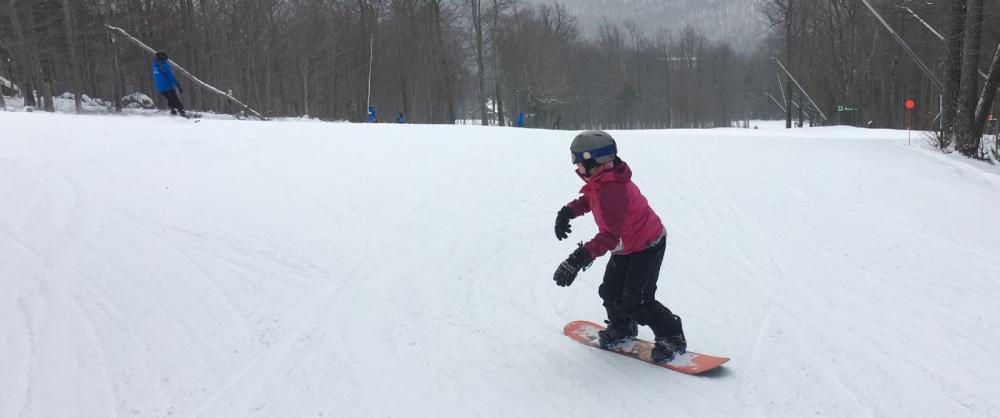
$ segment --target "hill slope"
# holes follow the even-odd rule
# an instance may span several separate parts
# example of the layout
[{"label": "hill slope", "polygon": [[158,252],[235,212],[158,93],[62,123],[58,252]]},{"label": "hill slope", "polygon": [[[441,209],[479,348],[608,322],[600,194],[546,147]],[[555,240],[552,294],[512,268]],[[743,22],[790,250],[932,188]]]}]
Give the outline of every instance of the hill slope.
[{"label": "hill slope", "polygon": [[906,133],[848,128],[616,132],[622,155],[670,233],[659,289],[660,299],[684,318],[691,349],[733,357],[722,373],[692,378],[581,346],[560,334],[568,320],[604,318],[597,292],[605,259],[566,289],[555,287],[550,276],[560,260],[596,231],[589,217],[575,220],[571,242],[556,242],[551,229],[555,213],[580,187],[566,152],[573,133],[493,128],[203,120],[198,124],[167,118],[0,113],[0,306],[0,417],[83,416],[606,416],[610,415],[753,416],[999,416],[1000,350],[1000,226],[991,215],[1000,205],[999,176],[906,144]]}]

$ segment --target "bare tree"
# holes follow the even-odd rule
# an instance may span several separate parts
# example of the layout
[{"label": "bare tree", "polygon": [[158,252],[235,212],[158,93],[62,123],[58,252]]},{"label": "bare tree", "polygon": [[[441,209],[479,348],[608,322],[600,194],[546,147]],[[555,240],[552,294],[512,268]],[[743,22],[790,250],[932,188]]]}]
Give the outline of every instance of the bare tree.
[{"label": "bare tree", "polygon": [[941,135],[940,145],[944,149],[950,148],[954,144],[958,131],[959,116],[958,111],[962,77],[962,62],[966,13],[966,0],[949,0],[949,13],[948,26],[946,30],[947,44],[947,58],[945,64],[945,89],[943,101],[943,131]]},{"label": "bare tree", "polygon": [[[783,41],[782,48],[784,52],[784,62],[791,64],[793,61],[793,51],[797,38],[797,28],[795,24],[796,16],[796,0],[766,0],[762,5],[762,10],[772,27],[780,26],[783,34]],[[785,116],[786,128],[792,128],[792,113],[793,87],[791,79],[786,79],[784,89],[788,94],[785,99],[784,107],[786,110]]]},{"label": "bare tree", "polygon": [[974,132],[975,121],[975,111],[978,100],[978,68],[982,35],[983,7],[983,0],[968,0],[964,39],[964,48],[961,69],[961,77],[960,100],[957,115],[959,127],[958,149],[963,155],[973,156],[978,152],[981,135]]},{"label": "bare tree", "polygon": [[[987,117],[991,114],[1000,84],[1000,45],[999,43],[989,69],[987,79],[981,92],[976,108],[974,126],[972,131],[976,138],[981,141]],[[995,148],[991,150],[985,150],[988,157],[996,164],[1000,158],[1000,150]]]},{"label": "bare tree", "polygon": [[[574,17],[564,7],[519,0],[182,0],[171,1],[111,0],[76,2],[66,0],[0,0],[0,42],[11,55],[5,77],[17,81],[28,105],[57,91],[110,99],[121,107],[120,98],[153,91],[149,52],[110,41],[104,23],[123,28],[157,50],[165,50],[206,83],[225,93],[219,96],[204,88],[187,89],[185,100],[199,109],[238,113],[241,109],[227,100],[229,94],[272,116],[307,114],[326,119],[363,121],[370,88],[370,100],[383,116],[401,112],[412,123],[451,123],[459,119],[508,125],[513,115],[524,111],[529,126],[573,128],[641,128],[726,126],[755,117],[807,124],[821,112],[834,113],[834,123],[902,128],[906,119],[901,103],[911,97],[920,103],[914,124],[918,128],[936,127],[939,93],[857,0],[763,0],[761,10],[772,26],[756,51],[733,48],[691,28],[651,28],[606,22],[597,33],[582,37]],[[907,3],[914,13],[904,11],[888,0],[870,0],[924,61],[943,58],[938,70],[948,83],[943,103],[946,126],[942,146],[970,127],[958,122],[974,118],[973,132],[994,105],[996,91],[980,94],[979,81],[965,82],[979,54],[972,40],[992,47],[1000,42],[999,11],[972,0]],[[775,86],[777,68],[771,57],[780,58],[816,104],[795,92],[798,88],[786,76]],[[924,26],[939,26],[950,42],[945,45]],[[980,30],[981,36],[966,31],[966,26]]]},{"label": "bare tree", "polygon": [[68,65],[69,71],[72,75],[72,91],[74,95],[75,112],[82,113],[82,88],[79,67],[79,63],[77,57],[77,47],[70,7],[70,0],[63,0],[64,21],[69,54],[70,56]]},{"label": "bare tree", "polygon": [[499,24],[501,9],[507,7],[509,3],[499,0],[492,0],[492,13],[491,37],[493,48],[493,54],[494,92],[495,113],[496,113],[498,126],[505,126],[505,119],[504,106],[501,91],[500,54],[499,51],[499,39],[503,36],[500,29]]},{"label": "bare tree", "polygon": [[483,43],[482,0],[469,0],[470,17],[475,39],[476,64],[478,72],[478,93],[479,105],[481,108],[481,124],[485,126],[489,124],[488,116],[486,106],[485,77],[483,53],[484,46]]}]

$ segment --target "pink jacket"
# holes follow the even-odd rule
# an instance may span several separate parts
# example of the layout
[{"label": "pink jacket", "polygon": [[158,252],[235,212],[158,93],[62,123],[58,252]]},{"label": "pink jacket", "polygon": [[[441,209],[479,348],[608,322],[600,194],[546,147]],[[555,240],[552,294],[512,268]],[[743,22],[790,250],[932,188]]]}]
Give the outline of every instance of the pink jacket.
[{"label": "pink jacket", "polygon": [[584,178],[587,183],[579,192],[584,195],[567,205],[574,213],[574,218],[592,211],[600,232],[584,246],[594,260],[610,251],[614,254],[626,255],[642,251],[658,242],[660,238],[665,236],[665,229],[659,217],[650,207],[646,199],[635,184],[631,181],[632,173],[627,164],[621,162],[612,169],[589,178]]}]

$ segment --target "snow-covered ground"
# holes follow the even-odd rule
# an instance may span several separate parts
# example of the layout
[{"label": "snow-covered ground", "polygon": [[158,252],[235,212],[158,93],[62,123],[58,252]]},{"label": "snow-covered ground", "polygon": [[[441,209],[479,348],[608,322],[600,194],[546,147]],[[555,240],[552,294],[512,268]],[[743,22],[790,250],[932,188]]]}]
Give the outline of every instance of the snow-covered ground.
[{"label": "snow-covered ground", "polygon": [[658,296],[683,318],[691,349],[733,358],[720,372],[698,378],[578,345],[560,333],[568,320],[604,318],[597,290],[606,258],[566,289],[550,280],[557,263],[596,231],[590,216],[575,220],[571,241],[556,242],[552,230],[555,213],[580,187],[567,152],[573,133],[508,128],[245,121],[0,112],[0,417],[551,416],[984,416],[1000,416],[1000,221],[1000,175],[906,142],[906,132],[835,127],[785,131],[781,128],[614,132],[638,183],[671,232]]},{"label": "snow-covered ground", "polygon": [[[122,98],[123,102],[123,108],[120,115],[116,115],[159,117],[166,116],[169,112],[165,109],[156,109],[152,98],[141,92],[133,92]],[[114,103],[107,100],[96,98],[83,94],[81,98],[81,106],[84,114],[95,115],[114,115]],[[75,105],[73,93],[66,92],[58,96],[53,96],[53,106],[56,113],[75,113]],[[4,96],[7,112],[43,112],[41,105],[34,107],[24,106],[24,97],[14,97]],[[237,119],[232,115],[188,109],[192,113],[203,119],[222,119],[226,120]],[[308,117],[300,118],[284,118],[281,120],[312,120]],[[161,107],[166,102],[160,97]]]}]

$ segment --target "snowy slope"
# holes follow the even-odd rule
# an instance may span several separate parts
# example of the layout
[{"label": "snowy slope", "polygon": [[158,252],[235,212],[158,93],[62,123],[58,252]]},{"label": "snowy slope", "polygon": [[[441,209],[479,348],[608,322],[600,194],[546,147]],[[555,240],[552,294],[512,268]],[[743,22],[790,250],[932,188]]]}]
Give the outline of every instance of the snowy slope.
[{"label": "snowy slope", "polygon": [[660,299],[683,317],[692,350],[732,357],[722,372],[705,377],[689,377],[581,346],[561,334],[563,324],[573,319],[604,319],[597,291],[605,259],[564,290],[550,279],[558,262],[596,231],[589,217],[575,220],[572,242],[557,242],[551,231],[555,213],[580,187],[566,152],[573,133],[493,128],[206,120],[200,123],[162,117],[83,116],[0,112],[0,322],[0,417],[135,416],[143,417],[470,416],[1000,416],[1000,303],[1000,175],[906,144],[906,132],[842,128],[616,132],[622,155],[671,233],[660,283]]}]

